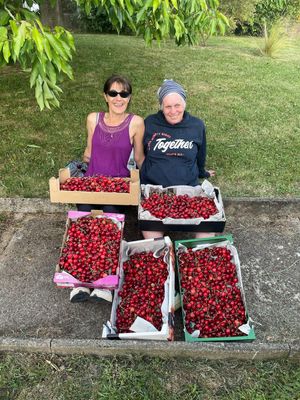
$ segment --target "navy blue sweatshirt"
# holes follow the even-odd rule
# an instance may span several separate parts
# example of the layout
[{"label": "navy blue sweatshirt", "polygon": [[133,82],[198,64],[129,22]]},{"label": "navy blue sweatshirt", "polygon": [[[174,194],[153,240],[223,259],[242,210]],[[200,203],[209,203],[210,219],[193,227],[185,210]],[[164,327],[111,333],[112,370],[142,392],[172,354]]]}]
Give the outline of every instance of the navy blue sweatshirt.
[{"label": "navy blue sweatshirt", "polygon": [[199,178],[205,178],[210,176],[208,171],[205,170],[206,148],[206,143],[205,126],[202,120],[192,116],[187,112],[185,112],[182,121],[173,125],[167,122],[162,112],[160,110],[158,113],[148,116],[145,120],[144,151],[146,157],[141,169],[141,184],[148,184],[161,185],[164,187],[178,185],[184,185],[195,186],[199,184]]}]

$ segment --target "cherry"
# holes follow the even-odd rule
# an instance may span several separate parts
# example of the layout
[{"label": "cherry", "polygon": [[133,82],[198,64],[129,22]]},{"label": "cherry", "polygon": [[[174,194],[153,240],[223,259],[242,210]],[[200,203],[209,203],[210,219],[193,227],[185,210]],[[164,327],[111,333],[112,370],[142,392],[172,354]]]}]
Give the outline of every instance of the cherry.
[{"label": "cherry", "polygon": [[193,333],[196,329],[200,331],[199,337],[204,337],[208,338],[213,337],[240,336],[244,334],[237,328],[246,322],[246,314],[238,281],[235,264],[231,252],[228,248],[215,246],[216,247],[193,251],[191,248],[178,255],[180,276],[180,283],[183,290],[183,309],[185,316],[185,327],[189,333]]},{"label": "cherry", "polygon": [[68,178],[64,184],[60,184],[60,189],[67,191],[75,191],[98,192],[110,192],[125,193],[129,193],[130,189],[130,183],[128,178],[113,177],[108,177],[101,175],[97,175],[89,177],[74,177]]},{"label": "cherry", "polygon": [[161,219],[168,217],[176,219],[182,218],[185,219],[201,218],[208,219],[212,215],[217,214],[217,209],[213,199],[198,196],[194,197],[190,197],[187,195],[176,195],[173,193],[169,194],[163,193],[152,193],[149,197],[142,200],[141,203],[141,207],[145,210],[149,211],[154,217]]},{"label": "cherry", "polygon": [[116,313],[116,325],[119,332],[128,333],[132,324],[138,316],[143,318],[150,322],[160,331],[163,323],[162,319],[161,306],[165,296],[164,289],[164,284],[168,276],[168,267],[165,261],[163,253],[159,258],[154,257],[153,252],[148,252],[142,252],[131,255],[127,261],[123,263],[124,275],[124,280],[121,288],[118,293],[120,300]]},{"label": "cherry", "polygon": [[67,232],[67,236],[65,241],[63,247],[59,261],[60,268],[68,272],[77,279],[83,282],[91,282],[107,276],[116,274],[119,261],[120,246],[122,233],[118,226],[109,218],[94,218],[90,216],[86,216],[71,222]]}]

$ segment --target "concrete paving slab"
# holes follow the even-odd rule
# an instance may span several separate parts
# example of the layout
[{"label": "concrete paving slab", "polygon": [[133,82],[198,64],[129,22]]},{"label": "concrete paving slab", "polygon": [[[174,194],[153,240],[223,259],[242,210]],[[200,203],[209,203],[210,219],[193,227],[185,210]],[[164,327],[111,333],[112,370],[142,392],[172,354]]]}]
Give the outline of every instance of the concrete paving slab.
[{"label": "concrete paving slab", "polygon": [[[58,260],[59,252],[65,227],[67,205],[63,205],[61,210],[40,199],[33,199],[31,206],[28,199],[17,201],[7,201],[0,199],[1,254],[0,259],[0,350],[9,349],[8,341],[12,340],[11,348],[18,348],[12,341],[25,341],[45,340],[46,346],[51,342],[51,351],[81,352],[79,343],[83,340],[82,346],[91,353],[130,352],[136,351],[142,353],[159,354],[163,349],[170,356],[184,354],[188,355],[196,351],[199,357],[213,357],[213,353],[220,358],[269,358],[286,357],[299,358],[300,323],[299,319],[300,303],[300,248],[299,243],[300,223],[300,200],[293,201],[244,199],[234,200],[224,199],[227,220],[225,232],[233,234],[235,244],[239,252],[244,286],[249,313],[255,323],[256,341],[252,343],[224,344],[183,343],[181,312],[176,312],[176,343],[142,342],[131,342],[127,341],[109,342],[101,339],[102,323],[108,319],[110,314],[110,305],[101,306],[93,303],[71,304],[69,300],[69,290],[56,288],[52,281],[55,265]],[[126,220],[125,237],[128,241],[142,239],[136,220],[136,208],[133,207]],[[177,232],[169,234],[173,240],[191,238],[190,234]],[[17,212],[13,212],[14,206]]]}]

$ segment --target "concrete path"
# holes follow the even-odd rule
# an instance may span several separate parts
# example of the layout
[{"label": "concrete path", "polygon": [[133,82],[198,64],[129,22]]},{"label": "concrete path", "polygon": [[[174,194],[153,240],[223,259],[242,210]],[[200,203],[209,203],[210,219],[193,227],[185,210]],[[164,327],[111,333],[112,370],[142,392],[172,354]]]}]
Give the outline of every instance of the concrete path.
[{"label": "concrete path", "polygon": [[[101,340],[102,323],[110,318],[110,306],[90,303],[73,304],[69,303],[69,289],[57,289],[52,281],[54,271],[58,258],[66,221],[66,211],[70,208],[65,205],[51,205],[48,200],[36,199],[0,199],[0,280],[0,351],[35,351],[64,354],[77,353],[107,355],[135,353],[171,357],[178,356],[223,359],[254,358],[263,359],[288,357],[300,360],[300,223],[300,199],[290,200],[224,199],[227,221],[224,233],[232,233],[240,257],[243,281],[249,314],[255,323],[256,340],[251,343],[185,343],[183,339],[181,315],[180,311],[176,311],[176,342],[120,341]],[[136,208],[133,207],[126,220],[125,237],[128,241],[142,239],[136,220]],[[190,238],[189,233],[170,233],[170,237],[175,240]]]}]

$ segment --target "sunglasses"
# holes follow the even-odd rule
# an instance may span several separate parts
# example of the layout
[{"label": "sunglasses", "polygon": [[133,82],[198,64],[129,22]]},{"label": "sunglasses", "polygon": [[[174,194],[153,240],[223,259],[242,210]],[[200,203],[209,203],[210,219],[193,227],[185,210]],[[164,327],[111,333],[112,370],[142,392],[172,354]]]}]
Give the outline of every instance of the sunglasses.
[{"label": "sunglasses", "polygon": [[130,94],[129,92],[125,91],[118,92],[114,90],[109,90],[106,94],[110,96],[111,97],[117,97],[117,95],[120,95],[121,98],[127,98],[131,95]]}]

